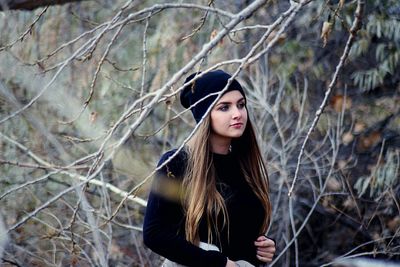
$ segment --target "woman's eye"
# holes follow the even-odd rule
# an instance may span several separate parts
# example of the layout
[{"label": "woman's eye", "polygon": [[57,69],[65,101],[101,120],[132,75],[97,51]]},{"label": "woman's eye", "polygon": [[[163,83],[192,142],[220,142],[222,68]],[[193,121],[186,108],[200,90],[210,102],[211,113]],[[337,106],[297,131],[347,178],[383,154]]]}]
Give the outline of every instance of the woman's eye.
[{"label": "woman's eye", "polygon": [[218,110],[222,111],[226,111],[230,108],[229,107],[228,105],[224,105],[220,107],[219,108]]},{"label": "woman's eye", "polygon": [[238,108],[241,109],[245,108],[246,105],[245,102],[242,102],[238,104]]}]

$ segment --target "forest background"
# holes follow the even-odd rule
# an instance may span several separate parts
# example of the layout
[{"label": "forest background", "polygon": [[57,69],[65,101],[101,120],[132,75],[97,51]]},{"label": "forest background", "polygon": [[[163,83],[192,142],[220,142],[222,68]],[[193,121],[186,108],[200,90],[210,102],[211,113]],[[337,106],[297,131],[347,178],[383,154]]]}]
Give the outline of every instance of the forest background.
[{"label": "forest background", "polygon": [[148,190],[158,157],[168,149],[183,146],[196,127],[191,115],[179,105],[179,94],[185,77],[192,72],[220,68],[232,73],[244,86],[248,96],[249,108],[268,167],[273,208],[272,224],[267,234],[277,240],[277,252],[272,266],[396,266],[400,259],[400,189],[399,176],[400,154],[400,4],[397,0],[369,1],[356,0],[240,1],[93,1],[1,0],[0,8],[0,266],[159,266],[162,259],[143,246],[141,231]]}]

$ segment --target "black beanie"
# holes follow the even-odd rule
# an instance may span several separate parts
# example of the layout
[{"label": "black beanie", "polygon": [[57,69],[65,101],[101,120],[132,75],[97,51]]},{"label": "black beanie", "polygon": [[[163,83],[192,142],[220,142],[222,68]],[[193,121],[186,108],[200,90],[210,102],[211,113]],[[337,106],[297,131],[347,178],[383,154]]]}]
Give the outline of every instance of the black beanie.
[{"label": "black beanie", "polygon": [[[180,95],[180,100],[183,107],[188,108],[196,102],[210,94],[214,94],[209,96],[190,109],[197,123],[199,122],[210,106],[214,102],[218,95],[212,93],[217,93],[223,90],[232,76],[229,74],[221,70],[215,70],[207,73],[193,82],[187,85],[183,90]],[[235,90],[237,90],[245,97],[244,91],[238,81],[234,79],[228,88],[224,93]],[[200,72],[192,74],[186,78],[185,83],[186,83],[193,79]]]}]

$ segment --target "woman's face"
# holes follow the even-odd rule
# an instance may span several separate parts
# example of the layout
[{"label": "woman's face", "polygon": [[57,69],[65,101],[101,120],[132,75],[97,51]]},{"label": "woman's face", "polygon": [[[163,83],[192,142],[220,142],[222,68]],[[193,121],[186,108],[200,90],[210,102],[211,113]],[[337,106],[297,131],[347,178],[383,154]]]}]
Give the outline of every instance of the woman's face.
[{"label": "woman's face", "polygon": [[244,97],[239,91],[235,90],[226,93],[222,96],[214,107],[211,112],[211,120],[212,134],[215,137],[221,138],[229,140],[240,137],[243,133],[245,129],[247,121],[247,116],[246,103]]}]

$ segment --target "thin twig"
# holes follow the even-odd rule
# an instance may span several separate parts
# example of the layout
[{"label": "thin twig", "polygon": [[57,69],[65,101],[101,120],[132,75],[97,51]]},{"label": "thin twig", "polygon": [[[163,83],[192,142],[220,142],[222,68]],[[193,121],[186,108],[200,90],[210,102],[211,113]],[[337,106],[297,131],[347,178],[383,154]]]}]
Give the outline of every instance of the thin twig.
[{"label": "thin twig", "polygon": [[[152,16],[152,13],[150,13],[147,18],[145,23],[145,27],[143,33],[143,39],[142,50],[143,54],[142,69],[141,90],[140,88],[140,97],[143,97],[144,91],[146,74],[147,56],[147,32],[149,24],[150,17]],[[139,109],[142,110],[143,106],[143,102],[141,102],[140,105]]]},{"label": "thin twig", "polygon": [[[206,21],[207,16],[209,11],[207,10],[204,15],[200,18],[200,24],[188,35],[181,38],[181,41],[183,41],[187,39],[192,37],[193,36],[198,32],[200,31],[200,30],[204,25]],[[212,6],[211,5],[212,0],[208,5],[208,6]]]},{"label": "thin twig", "polygon": [[83,107],[82,108],[76,117],[71,120],[67,122],[61,122],[59,123],[69,124],[73,122],[79,118],[83,113],[86,109],[90,102],[93,96],[96,83],[98,75],[105,60],[110,51],[110,50],[116,39],[121,32],[123,28],[126,25],[122,24],[118,29],[107,46],[107,47],[102,57],[99,62],[98,61],[97,67],[90,85],[90,91],[88,96],[84,103]]},{"label": "thin twig", "polygon": [[46,11],[47,11],[48,7],[47,5],[39,14],[36,18],[29,26],[27,30],[18,38],[12,42],[2,47],[0,47],[0,52],[11,47],[16,43],[20,41],[22,42],[24,38],[25,38],[27,34],[31,34],[34,26],[37,22],[43,15]]},{"label": "thin twig", "polygon": [[74,166],[68,167],[64,166],[52,165],[50,164],[49,166],[45,165],[35,164],[26,163],[22,163],[17,161],[10,161],[0,158],[0,164],[4,164],[11,165],[19,167],[28,168],[38,169],[42,169],[49,170],[47,169],[56,170],[54,169],[61,170],[68,170],[75,169],[73,170],[83,169],[87,169],[91,166]]},{"label": "thin twig", "polygon": [[[79,57],[85,56],[86,58],[92,54],[96,46],[100,39],[110,27],[118,21],[121,16],[122,12],[133,0],[129,0],[121,9],[109,22],[105,23],[105,28],[98,35],[84,43],[84,44],[75,51],[75,53],[64,61],[55,66],[59,68],[53,77],[39,92],[36,96],[35,96],[24,106],[11,114],[0,120],[0,124],[1,124],[23,112],[34,104],[48,89],[52,85],[56,79],[68,64],[73,60]],[[125,25],[126,23],[121,24]]]},{"label": "thin twig", "polygon": [[[82,159],[80,159],[68,165],[63,167],[59,166],[54,166],[42,159],[20,143],[1,133],[0,132],[0,137],[9,142],[17,146],[18,148],[27,153],[27,155],[37,162],[40,164],[38,165],[54,170],[49,173],[37,179],[25,182],[25,183],[10,189],[5,192],[0,196],[0,200],[6,196],[16,191],[24,188],[30,185],[42,182],[52,175],[59,174],[63,174],[67,175],[72,178],[76,178],[82,181],[86,181],[85,177],[65,171],[65,170],[69,169],[73,169]],[[100,181],[95,179],[91,179],[88,183],[106,188],[116,194],[120,196],[128,199],[137,203],[142,206],[146,206],[147,202],[139,197],[127,196],[127,192],[124,191],[111,184]]]},{"label": "thin twig", "polygon": [[287,195],[291,198],[298,175],[300,167],[301,159],[303,155],[306,144],[312,132],[315,128],[323,111],[327,104],[330,95],[332,90],[335,85],[338,78],[340,72],[343,67],[355,38],[358,31],[361,27],[362,21],[362,16],[364,11],[365,1],[363,0],[358,0],[357,4],[357,8],[355,14],[355,18],[352,26],[350,30],[350,34],[345,47],[344,51],[336,68],[335,72],[329,85],[325,93],[325,96],[320,106],[315,115],[315,117],[311,125],[303,142],[300,152],[298,156],[295,174],[293,180],[291,187]]}]

